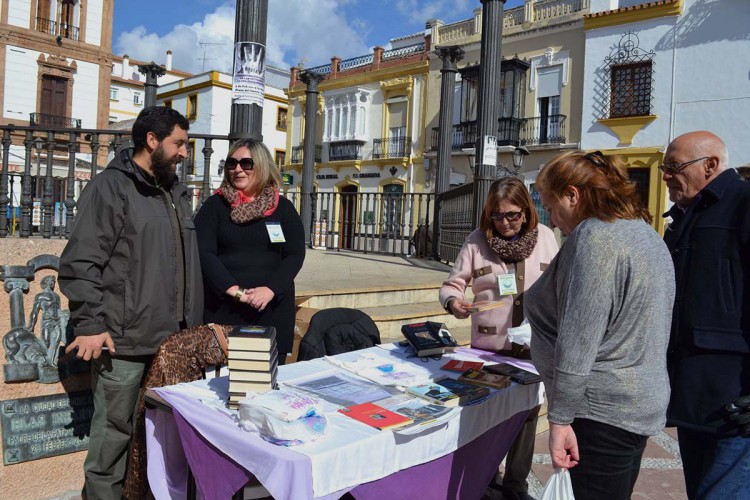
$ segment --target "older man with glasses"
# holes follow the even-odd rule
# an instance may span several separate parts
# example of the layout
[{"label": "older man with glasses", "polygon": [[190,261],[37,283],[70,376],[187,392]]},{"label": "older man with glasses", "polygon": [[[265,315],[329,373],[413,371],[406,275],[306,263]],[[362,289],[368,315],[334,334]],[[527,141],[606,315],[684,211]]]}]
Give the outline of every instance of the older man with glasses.
[{"label": "older man with glasses", "polygon": [[677,285],[670,343],[667,359],[672,391],[668,414],[668,425],[677,427],[688,498],[749,498],[750,472],[750,183],[745,182],[735,169],[729,169],[727,148],[721,139],[710,132],[699,131],[681,135],[670,143],[660,169],[674,205],[665,215],[673,219],[664,237],[674,262]]}]

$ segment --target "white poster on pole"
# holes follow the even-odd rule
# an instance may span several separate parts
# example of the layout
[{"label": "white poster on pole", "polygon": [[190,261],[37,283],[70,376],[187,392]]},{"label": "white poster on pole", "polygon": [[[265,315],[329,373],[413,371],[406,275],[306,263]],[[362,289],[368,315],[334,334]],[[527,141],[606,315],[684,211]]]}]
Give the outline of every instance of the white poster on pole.
[{"label": "white poster on pole", "polygon": [[497,138],[493,135],[485,135],[482,141],[482,152],[481,165],[489,165],[493,167],[497,167]]},{"label": "white poster on pole", "polygon": [[235,46],[235,51],[232,96],[233,104],[256,104],[263,108],[265,84],[265,46],[254,42],[237,42]]}]

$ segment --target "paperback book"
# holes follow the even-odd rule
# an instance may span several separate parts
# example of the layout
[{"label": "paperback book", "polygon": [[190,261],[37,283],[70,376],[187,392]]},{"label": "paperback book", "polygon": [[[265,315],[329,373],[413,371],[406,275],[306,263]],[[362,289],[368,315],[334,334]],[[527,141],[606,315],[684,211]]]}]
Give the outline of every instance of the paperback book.
[{"label": "paperback book", "polygon": [[364,404],[353,405],[338,411],[344,414],[351,418],[381,430],[391,429],[403,426],[413,422],[414,421],[410,418],[372,403],[362,403]]},{"label": "paperback book", "polygon": [[454,371],[462,373],[469,369],[477,370],[481,370],[484,364],[483,362],[479,361],[455,360],[451,360],[440,368],[443,370]]},{"label": "paperback book", "polygon": [[447,351],[451,351],[458,347],[458,344],[443,323],[428,321],[424,322],[402,325],[401,332],[419,357],[430,356],[442,354]]},{"label": "paperback book", "polygon": [[464,383],[448,377],[442,377],[427,383],[407,387],[406,392],[414,396],[422,398],[435,404],[440,404],[446,406],[462,406],[489,395],[489,388]]},{"label": "paperback book", "polygon": [[470,384],[498,389],[504,389],[511,385],[511,380],[509,376],[500,375],[478,370],[470,369],[462,374],[457,380]]},{"label": "paperback book", "polygon": [[532,372],[515,366],[508,363],[500,363],[502,364],[488,365],[483,369],[488,372],[507,376],[511,378],[511,380],[523,385],[538,383],[542,381],[541,377],[537,374]]}]

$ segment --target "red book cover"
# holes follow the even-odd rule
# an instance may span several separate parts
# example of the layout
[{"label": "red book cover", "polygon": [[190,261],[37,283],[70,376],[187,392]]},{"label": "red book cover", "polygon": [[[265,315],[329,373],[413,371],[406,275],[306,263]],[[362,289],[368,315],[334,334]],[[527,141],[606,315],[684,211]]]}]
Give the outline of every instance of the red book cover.
[{"label": "red book cover", "polygon": [[412,419],[372,403],[364,403],[343,408],[338,411],[354,419],[381,430],[395,428],[414,422]]},{"label": "red book cover", "polygon": [[485,363],[478,361],[451,360],[440,368],[443,370],[446,370],[460,372],[462,373],[470,369],[480,371]]}]

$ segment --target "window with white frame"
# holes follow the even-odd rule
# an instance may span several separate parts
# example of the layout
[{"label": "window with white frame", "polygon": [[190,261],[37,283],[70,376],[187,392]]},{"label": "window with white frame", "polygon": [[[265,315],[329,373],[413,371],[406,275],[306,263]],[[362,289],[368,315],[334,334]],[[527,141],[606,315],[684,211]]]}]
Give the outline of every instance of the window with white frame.
[{"label": "window with white frame", "polygon": [[111,88],[110,91],[110,99],[114,101],[117,101],[118,99],[118,90],[120,89],[115,88]]},{"label": "window with white frame", "polygon": [[142,93],[140,92],[134,92],[133,95],[133,101],[134,105],[141,105],[143,104],[142,97]]}]

